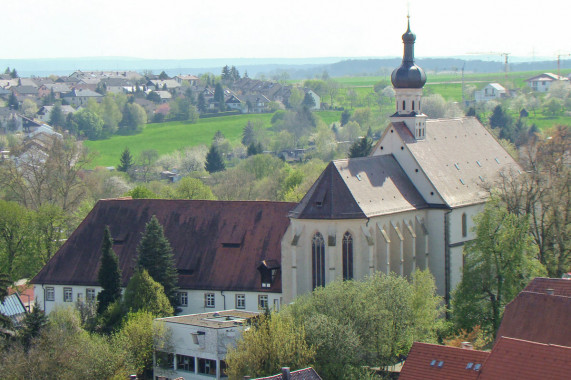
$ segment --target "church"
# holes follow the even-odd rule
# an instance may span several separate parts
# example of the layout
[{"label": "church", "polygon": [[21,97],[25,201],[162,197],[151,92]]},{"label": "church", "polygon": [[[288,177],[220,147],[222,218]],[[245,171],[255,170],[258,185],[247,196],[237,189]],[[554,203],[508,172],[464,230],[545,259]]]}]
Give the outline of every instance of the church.
[{"label": "church", "polygon": [[58,305],[80,301],[94,301],[100,289],[97,278],[103,229],[109,225],[123,276],[121,285],[126,286],[136,262],[138,241],[151,215],[156,215],[172,248],[179,275],[179,301],[183,314],[208,312],[212,310],[237,309],[252,311],[267,307],[278,309],[300,295],[338,279],[360,279],[377,271],[408,276],[416,270],[429,268],[435,278],[438,291],[448,301],[451,292],[461,279],[464,244],[473,238],[473,217],[482,210],[488,196],[484,186],[494,182],[502,172],[519,172],[520,167],[476,118],[429,119],[422,112],[422,95],[426,74],[414,61],[415,35],[410,31],[410,23],[403,37],[404,49],[402,64],[392,72],[391,80],[396,94],[396,112],[392,115],[388,126],[368,157],[338,160],[330,162],[300,203],[231,201],[113,199],[100,201],[61,248],[32,281],[39,304],[48,312]]},{"label": "church", "polygon": [[402,64],[392,72],[391,79],[395,91],[396,111],[390,118],[390,123],[368,157],[332,161],[290,215],[291,223],[282,242],[282,274],[284,303],[290,302],[297,296],[341,277],[345,279],[359,279],[378,271],[385,273],[394,272],[402,276],[408,276],[416,269],[429,268],[436,280],[438,292],[448,300],[451,292],[461,279],[463,260],[463,245],[473,238],[473,217],[482,210],[488,195],[483,185],[493,183],[502,172],[519,171],[519,166],[484,126],[476,118],[429,119],[422,112],[422,94],[427,75],[414,61],[414,45],[416,36],[410,31],[410,22],[403,36],[404,50]]}]

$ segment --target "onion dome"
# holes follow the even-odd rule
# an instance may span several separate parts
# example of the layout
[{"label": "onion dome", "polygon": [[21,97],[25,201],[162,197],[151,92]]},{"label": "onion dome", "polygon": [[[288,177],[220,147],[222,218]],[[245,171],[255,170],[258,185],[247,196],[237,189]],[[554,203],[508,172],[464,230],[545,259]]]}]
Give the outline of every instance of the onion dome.
[{"label": "onion dome", "polygon": [[422,88],[426,82],[426,75],[422,68],[414,64],[414,44],[416,37],[410,30],[410,23],[409,21],[407,31],[403,34],[402,38],[404,45],[404,53],[401,66],[397,68],[392,72],[391,79],[394,88]]}]

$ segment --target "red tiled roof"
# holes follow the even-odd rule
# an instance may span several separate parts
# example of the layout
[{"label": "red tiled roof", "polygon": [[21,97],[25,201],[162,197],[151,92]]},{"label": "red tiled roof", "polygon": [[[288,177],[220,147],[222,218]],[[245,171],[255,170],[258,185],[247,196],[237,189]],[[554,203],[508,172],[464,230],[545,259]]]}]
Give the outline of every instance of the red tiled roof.
[{"label": "red tiled roof", "polygon": [[548,289],[553,290],[553,295],[571,297],[571,280],[567,279],[555,278],[543,278],[539,277],[533,279],[526,287],[523,291],[531,292],[548,294]]},{"label": "red tiled roof", "polygon": [[506,306],[500,327],[496,336],[498,337],[508,337],[543,343],[571,346],[571,297],[552,295],[522,291],[518,295],[515,299]]},{"label": "red tiled roof", "polygon": [[126,285],[133,272],[137,256],[136,249],[146,224],[153,214],[157,216],[172,247],[176,265],[179,271],[179,286],[184,289],[236,290],[281,292],[281,277],[279,272],[271,288],[261,288],[261,277],[257,269],[262,260],[274,260],[281,263],[281,239],[289,225],[288,213],[295,207],[295,203],[273,202],[134,199],[113,199],[99,201],[94,208],[61,248],[31,282],[37,284],[96,285],[100,259],[100,250],[104,227],[109,225],[114,241],[113,249],[118,256],[122,275],[122,285]]},{"label": "red tiled roof", "polygon": [[478,380],[497,379],[507,380],[548,379],[562,379],[569,378],[571,373],[571,347],[558,346],[504,337],[497,341],[482,369]]},{"label": "red tiled roof", "polygon": [[[412,347],[400,373],[399,380],[419,379],[436,380],[477,379],[480,371],[474,370],[476,364],[482,365],[490,353],[482,351],[458,348],[454,347],[431,344],[415,342]],[[471,369],[467,369],[468,363],[472,363]]]}]

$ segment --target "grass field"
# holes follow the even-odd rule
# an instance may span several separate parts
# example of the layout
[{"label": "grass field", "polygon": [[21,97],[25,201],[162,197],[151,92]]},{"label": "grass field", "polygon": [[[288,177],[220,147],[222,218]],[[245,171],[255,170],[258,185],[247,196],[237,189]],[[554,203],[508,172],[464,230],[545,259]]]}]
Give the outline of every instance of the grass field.
[{"label": "grass field", "polygon": [[139,134],[127,136],[114,136],[108,139],[93,141],[86,141],[85,144],[90,150],[98,152],[99,156],[95,159],[92,166],[117,166],[121,152],[128,146],[132,155],[136,157],[141,151],[152,149],[156,150],[160,155],[172,152],[183,147],[195,146],[203,144],[209,146],[215,133],[219,130],[232,142],[240,140],[243,128],[249,120],[262,120],[265,126],[270,127],[271,114],[250,114],[248,115],[238,115],[201,119],[195,124],[191,124],[183,122],[170,122],[146,125],[144,130]]},{"label": "grass field", "polygon": [[[114,136],[108,139],[93,141],[85,141],[85,145],[93,152],[97,152],[97,156],[92,163],[91,167],[104,166],[117,166],[123,150],[128,147],[132,155],[136,158],[141,151],[153,149],[157,151],[159,155],[170,153],[181,148],[202,145],[210,146],[213,136],[219,129],[231,143],[235,143],[241,140],[243,128],[248,121],[261,120],[267,128],[271,127],[271,119],[273,114],[247,114],[200,119],[195,125],[183,122],[168,122],[157,124],[148,124],[140,134],[125,136]],[[341,111],[320,111],[315,114],[322,119],[325,123],[329,124],[340,119]]]}]

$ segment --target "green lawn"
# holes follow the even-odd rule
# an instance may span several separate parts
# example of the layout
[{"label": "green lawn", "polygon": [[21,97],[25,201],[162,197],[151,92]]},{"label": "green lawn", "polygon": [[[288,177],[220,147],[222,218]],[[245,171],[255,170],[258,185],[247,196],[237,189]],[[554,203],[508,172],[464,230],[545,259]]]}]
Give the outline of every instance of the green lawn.
[{"label": "green lawn", "polygon": [[91,150],[100,153],[91,166],[117,166],[120,156],[125,147],[128,147],[135,158],[143,150],[154,149],[161,155],[186,147],[204,144],[209,146],[216,131],[220,130],[230,141],[235,142],[241,140],[242,130],[249,120],[262,120],[266,126],[270,127],[271,114],[251,114],[247,115],[238,115],[201,119],[195,125],[183,122],[169,122],[157,124],[148,124],[140,134],[126,136],[114,136],[108,139],[93,141],[86,141],[85,145]]}]

